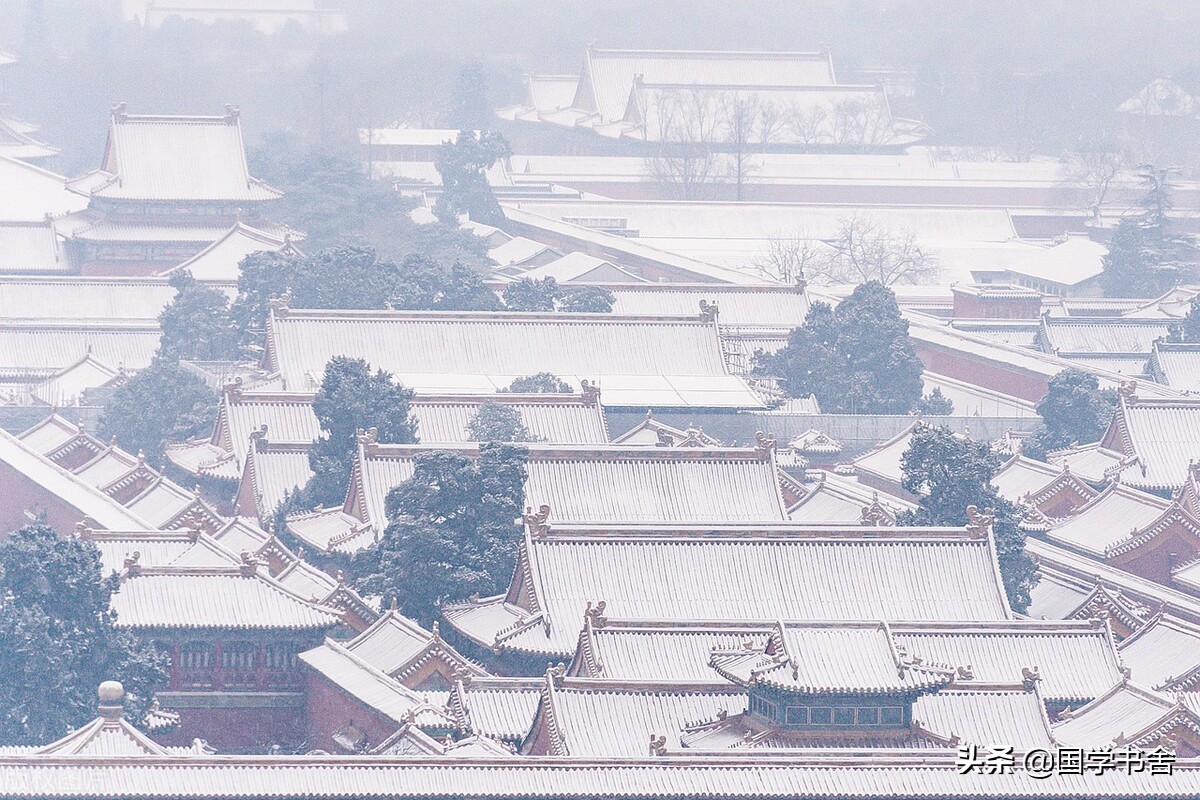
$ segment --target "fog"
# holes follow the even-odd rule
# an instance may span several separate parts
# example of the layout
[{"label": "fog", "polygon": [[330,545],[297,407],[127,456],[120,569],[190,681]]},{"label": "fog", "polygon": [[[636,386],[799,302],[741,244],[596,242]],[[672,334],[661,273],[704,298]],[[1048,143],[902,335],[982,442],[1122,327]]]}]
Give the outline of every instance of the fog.
[{"label": "fog", "polygon": [[[227,103],[241,106],[251,148],[279,131],[308,146],[347,147],[356,128],[404,123],[443,124],[456,74],[465,64],[478,59],[486,72],[488,98],[496,108],[518,100],[523,72],[577,72],[586,44],[609,48],[810,50],[829,44],[841,79],[872,83],[882,69],[915,73],[914,95],[890,98],[896,114],[926,121],[935,133],[929,143],[999,147],[1020,158],[1095,146],[1113,134],[1113,109],[1154,77],[1172,77],[1188,86],[1200,82],[1200,6],[1194,3],[1139,0],[959,2],[808,2],[622,1],[414,2],[407,0],[349,0],[317,4],[344,10],[348,31],[328,36],[309,34],[292,25],[275,37],[258,33],[246,22],[199,23],[169,19],[156,29],[122,21],[118,0],[0,0],[0,46],[22,58],[7,77],[11,112],[41,125],[42,137],[63,151],[51,168],[68,175],[94,167],[103,145],[106,117],[112,103],[127,102],[131,112],[215,113]],[[562,148],[537,132],[504,130],[519,152]]]}]

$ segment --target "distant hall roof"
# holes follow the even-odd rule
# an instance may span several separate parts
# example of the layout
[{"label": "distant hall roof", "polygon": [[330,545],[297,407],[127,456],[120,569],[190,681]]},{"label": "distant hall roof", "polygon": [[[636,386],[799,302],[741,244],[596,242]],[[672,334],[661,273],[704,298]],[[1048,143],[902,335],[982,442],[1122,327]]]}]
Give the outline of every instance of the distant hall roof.
[{"label": "distant hall roof", "polygon": [[223,116],[168,116],[127,114],[122,103],[114,108],[101,173],[85,180],[79,191],[92,196],[127,200],[256,201],[276,199],[281,194],[249,175],[238,111],[231,106]]}]

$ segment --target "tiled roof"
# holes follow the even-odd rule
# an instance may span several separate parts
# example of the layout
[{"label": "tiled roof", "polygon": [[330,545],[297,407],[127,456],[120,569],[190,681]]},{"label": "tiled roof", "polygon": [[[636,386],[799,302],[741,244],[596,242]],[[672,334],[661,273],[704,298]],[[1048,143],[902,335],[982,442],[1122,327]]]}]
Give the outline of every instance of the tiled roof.
[{"label": "tiled roof", "polygon": [[870,474],[891,483],[899,485],[903,479],[901,464],[902,457],[909,447],[913,433],[921,422],[918,418],[911,425],[888,440],[879,444],[875,448],[851,461],[856,471]]},{"label": "tiled roof", "polygon": [[126,578],[111,600],[119,625],[132,628],[313,629],[329,629],[341,620],[340,611],[315,604],[290,592],[274,580],[258,572],[248,572],[240,566],[191,568],[179,567],[142,567],[138,574]]},{"label": "tiled roof", "polygon": [[[49,319],[80,320],[133,319],[156,320],[162,309],[174,298],[175,290],[166,280],[157,278],[89,277],[72,275],[68,276],[0,276],[0,320]],[[219,286],[229,294],[233,287]]]},{"label": "tiled roof", "polygon": [[89,353],[73,364],[60,370],[49,378],[32,389],[31,396],[38,402],[51,407],[58,408],[83,405],[84,393],[90,389],[110,387],[121,383],[126,377],[124,373],[92,357]]},{"label": "tiled roof", "polygon": [[1039,419],[1034,403],[999,391],[994,391],[972,383],[924,371],[922,375],[923,391],[927,394],[937,389],[954,404],[953,414],[960,416],[969,416],[1022,418],[1031,420],[1029,428]]},{"label": "tiled roof", "polygon": [[920,623],[898,622],[892,624],[892,633],[897,643],[912,657],[919,657],[925,662],[968,668],[971,676],[964,685],[974,682],[998,685],[1015,685],[1023,680],[1025,668],[1040,674],[1039,692],[1048,703],[1076,703],[1096,698],[1121,679],[1121,669],[1109,630],[1089,622],[1008,621],[997,623],[970,623],[958,622]]},{"label": "tiled roof", "polygon": [[297,252],[286,236],[281,236],[238,222],[223,235],[190,259],[161,273],[165,275],[186,270],[198,281],[237,281],[240,275],[240,262],[248,255],[259,252]]},{"label": "tiled roof", "polygon": [[647,83],[754,87],[789,86],[830,86],[836,82],[830,57],[827,52],[716,52],[673,50],[617,50],[588,48],[577,91],[571,106],[585,112],[598,114],[601,122],[606,123],[623,118],[631,89],[636,77]]},{"label": "tiled roof", "polygon": [[[635,283],[648,285],[648,281],[609,261],[581,252],[571,252],[546,264],[519,271],[515,277],[536,280],[551,276],[559,283],[577,282],[587,284]],[[629,314],[627,310],[616,313]]]},{"label": "tiled roof", "polygon": [[1132,401],[1123,397],[1101,445],[1137,457],[1137,462],[1121,472],[1121,481],[1143,489],[1158,490],[1179,488],[1186,476],[1188,464],[1200,455],[1200,399],[1154,400],[1138,398]]},{"label": "tiled roof", "polygon": [[527,468],[529,476],[525,488],[525,502],[534,508],[548,504],[552,522],[559,520],[577,522],[637,522],[700,523],[710,520],[757,522],[786,519],[773,460],[750,448],[646,448],[546,449],[531,447]]},{"label": "tiled roof", "polygon": [[507,596],[449,606],[444,613],[451,625],[478,643],[562,657],[574,651],[585,608],[604,600],[607,614],[617,617],[671,621],[703,620],[796,619],[999,620],[1010,616],[988,538],[971,539],[958,530],[909,528],[889,529],[797,527],[780,524],[771,526],[620,527],[568,530],[558,525],[544,536],[527,536]]},{"label": "tiled roof", "polygon": [[1200,392],[1200,345],[1194,343],[1188,344],[1168,344],[1161,341],[1154,342],[1150,363],[1150,371],[1153,378],[1174,388],[1194,393]]},{"label": "tiled roof", "polygon": [[761,648],[744,646],[715,650],[712,654],[712,666],[721,675],[744,686],[763,685],[806,694],[887,694],[914,695],[936,690],[949,684],[954,674],[950,666],[937,666],[929,661],[919,663],[901,654],[887,626],[882,623],[812,622],[808,623],[781,623],[775,626],[770,641]]},{"label": "tiled roof", "polygon": [[537,710],[544,685],[544,678],[471,677],[471,680],[459,680],[451,694],[451,705],[457,717],[460,730],[467,733],[482,735],[509,742],[521,741],[530,729]]},{"label": "tiled roof", "polygon": [[571,674],[617,681],[677,681],[695,683],[711,682],[716,674],[709,662],[714,649],[728,650],[747,645],[762,649],[770,637],[773,624],[766,622],[671,622],[620,620],[612,619],[597,628],[588,617],[571,666]]},{"label": "tiled roof", "polygon": [[1170,508],[1171,502],[1160,497],[1136,490],[1115,482],[1069,516],[1053,524],[1045,533],[1048,538],[1101,556],[1111,547],[1137,532],[1143,530],[1160,517]]},{"label": "tiled roof", "polygon": [[74,364],[89,354],[109,366],[134,371],[148,366],[157,347],[160,333],[156,320],[26,320],[0,323],[0,374],[49,376],[53,373]]},{"label": "tiled roof", "polygon": [[1131,670],[1131,678],[1139,683],[1152,688],[1169,688],[1194,689],[1200,670],[1200,627],[1167,614],[1160,614],[1151,619],[1145,626],[1123,641],[1119,647],[1121,659]]},{"label": "tiled roof", "polygon": [[383,672],[403,680],[411,665],[433,647],[448,661],[455,662],[456,666],[475,675],[485,675],[484,671],[470,662],[442,640],[436,628],[431,632],[392,609],[386,612],[369,628],[345,644],[346,649]]},{"label": "tiled roof", "polygon": [[896,513],[915,508],[914,504],[889,495],[880,498],[877,492],[852,479],[826,471],[813,471],[806,474],[810,479],[815,475],[816,485],[809,483],[810,490],[797,504],[789,509],[789,518],[794,522],[808,524],[863,524],[865,515],[877,506],[883,520],[894,522]]},{"label": "tiled roof", "polygon": [[195,545],[198,538],[196,533],[189,531],[115,531],[84,529],[80,532],[82,537],[96,545],[100,551],[102,565],[105,572],[113,571],[120,572],[124,567],[126,558],[137,554],[138,563],[148,566],[170,565]]},{"label": "tiled roof", "polygon": [[151,523],[130,511],[92,485],[47,459],[20,439],[0,429],[0,459],[15,471],[45,491],[59,498],[65,503],[78,510],[81,522],[85,516],[91,519],[97,527],[118,530],[146,530],[154,527]]},{"label": "tiled roof", "polygon": [[1002,465],[993,476],[991,483],[1002,497],[1012,502],[1019,502],[1027,495],[1034,495],[1054,482],[1062,473],[1062,469],[1019,455],[1011,458]]},{"label": "tiled roof", "polygon": [[1097,443],[1074,446],[1047,453],[1047,459],[1051,464],[1069,467],[1072,473],[1090,483],[1098,484],[1107,482],[1123,463],[1130,461],[1133,457],[1104,447]]},{"label": "tiled roof", "polygon": [[510,384],[515,378],[550,371],[579,388],[583,379],[599,384],[605,405],[761,407],[761,402],[740,379],[728,374],[715,324],[676,318],[655,319],[569,314],[290,311],[271,315],[268,324],[268,360],[271,367],[279,370],[289,391],[315,389],[327,362],[336,354],[364,358],[374,367],[392,372],[402,384],[426,393],[464,392],[489,394]]},{"label": "tiled roof", "polygon": [[742,752],[702,763],[692,758],[650,757],[642,753],[633,758],[544,760],[508,758],[453,760],[446,756],[406,757],[354,756],[195,756],[182,763],[176,758],[71,760],[30,756],[9,758],[0,763],[0,782],[13,788],[11,796],[26,798],[63,797],[63,786],[94,785],[94,796],[164,798],[185,793],[190,797],[242,799],[250,792],[265,798],[310,797],[314,798],[455,797],[479,796],[484,786],[488,797],[593,797],[599,794],[619,800],[657,796],[688,798],[811,798],[815,800],[842,800],[848,797],[934,797],[966,800],[970,798],[1084,800],[1103,798],[1194,798],[1200,791],[1200,770],[1188,764],[1177,764],[1171,775],[1155,776],[1149,787],[1147,774],[1113,770],[1098,778],[1095,774],[1034,776],[1022,769],[994,776],[960,775],[952,750],[943,755],[903,752],[892,756],[831,750],[806,755]]},{"label": "tiled roof", "polygon": [[603,758],[639,756],[647,752],[647,742],[657,736],[666,736],[666,749],[677,752],[681,747],[680,735],[687,724],[700,720],[712,720],[722,713],[733,715],[746,711],[747,697],[744,689],[727,685],[656,688],[651,684],[624,684],[584,679],[565,679],[561,686],[550,680],[545,681],[538,718],[523,749],[528,750],[534,743],[540,726],[545,726],[549,740],[546,755]]},{"label": "tiled roof", "polygon": [[155,116],[126,114],[122,106],[114,109],[102,170],[109,174],[103,182],[90,188],[91,196],[131,200],[173,200],[243,202],[275,199],[281,194],[251,177],[247,167],[240,121],[235,109],[223,116]]},{"label": "tiled roof", "polygon": [[16,159],[41,159],[56,155],[60,151],[31,137],[28,128],[16,120],[0,117],[0,156]]},{"label": "tiled roof", "polygon": [[322,645],[299,654],[304,663],[351,696],[398,724],[405,723],[411,712],[417,725],[424,728],[453,729],[455,724],[447,709],[438,705],[434,699],[423,693],[409,689],[331,639],[326,639]]},{"label": "tiled roof", "polygon": [[[1046,541],[1031,537],[1026,540],[1026,550],[1037,562],[1043,579],[1033,590],[1034,601],[1027,613],[1033,617],[1061,618],[1060,611],[1068,614],[1078,609],[1080,603],[1068,608],[1073,596],[1081,602],[1098,586],[1124,598],[1144,616],[1134,628],[1139,628],[1152,614],[1151,609],[1160,609],[1200,625],[1200,598],[1171,588]],[[1052,596],[1042,597],[1043,584],[1052,589]]]},{"label": "tiled roof", "polygon": [[317,602],[322,602],[331,595],[338,586],[338,582],[321,570],[307,563],[301,558],[297,558],[274,576],[277,581],[295,595]]},{"label": "tiled roof", "polygon": [[48,220],[40,222],[0,222],[0,273],[66,273],[72,268],[57,234],[53,221]]},{"label": "tiled roof", "polygon": [[414,757],[346,756],[196,756],[183,763],[173,757],[123,760],[49,760],[35,756],[10,758],[0,764],[0,781],[16,798],[62,798],[63,786],[92,785],[95,796],[164,798],[185,793],[191,797],[235,800],[251,793],[262,798],[310,797],[314,798],[457,797],[480,796],[482,786],[488,797],[609,797],[615,800],[666,796],[684,798],[810,798],[814,800],[843,800],[848,797],[932,797],[968,800],[972,798],[1080,800],[1103,798],[1194,798],[1200,791],[1200,768],[1178,763],[1171,775],[1157,776],[1149,787],[1147,774],[1113,770],[1098,778],[1094,773],[1033,775],[1022,769],[994,776],[962,775],[956,767],[953,750],[940,758],[924,750],[920,756],[905,751],[892,756],[831,750],[809,754],[745,753],[703,762],[690,758],[652,757],[640,754],[635,758],[543,760],[509,758],[453,760],[443,756]]},{"label": "tiled roof", "polygon": [[1067,241],[1016,261],[1006,267],[1007,271],[1017,275],[1069,287],[1075,286],[1098,276],[1103,270],[1102,260],[1107,252],[1107,246],[1084,237],[1070,237]]},{"label": "tiled roof", "polygon": [[774,284],[746,286],[684,284],[666,284],[612,285],[607,287],[614,295],[613,313],[630,316],[674,316],[685,317],[699,314],[701,301],[718,307],[717,319],[723,329],[740,326],[764,327],[775,326],[782,328],[785,337],[790,329],[802,325],[808,310],[808,296],[796,287]]},{"label": "tiled roof", "polygon": [[1036,691],[991,688],[981,689],[964,689],[944,690],[917,698],[912,710],[914,723],[921,728],[946,737],[957,736],[964,742],[985,746],[1001,742],[1021,753],[1036,748],[1053,748],[1054,744],[1042,699]]},{"label": "tiled roof", "polygon": [[38,750],[37,755],[60,757],[64,756],[101,758],[110,757],[167,755],[169,751],[135,728],[120,715],[111,717],[100,716],[60,739]]},{"label": "tiled roof", "polygon": [[0,221],[44,223],[47,213],[56,216],[82,210],[88,204],[85,199],[67,189],[64,177],[20,160],[0,155],[0,185],[6,186],[6,190],[0,197]]},{"label": "tiled roof", "polygon": [[[1194,729],[1200,722],[1191,710],[1171,696],[1159,693],[1129,681],[1123,681],[1090,703],[1075,710],[1053,726],[1053,733],[1056,740],[1069,747],[1097,748],[1124,745],[1153,748],[1159,739],[1153,733],[1177,715],[1190,718],[1190,724]],[[1149,741],[1140,741],[1146,736]]]},{"label": "tiled roof", "polygon": [[556,395],[550,394],[528,395],[506,393],[492,396],[417,395],[410,406],[412,417],[416,419],[418,440],[426,444],[456,443],[469,442],[466,427],[484,402],[495,402],[514,409],[520,414],[522,422],[536,441],[558,444],[605,444],[609,441],[603,415],[598,403],[585,403],[579,395]]},{"label": "tiled roof", "polygon": [[304,487],[312,475],[308,457],[309,444],[261,442],[247,448],[247,455],[239,491],[239,500],[246,496],[254,504],[252,509],[239,504],[239,514],[257,513],[261,524],[274,513],[285,494]]},{"label": "tiled roof", "polygon": [[[550,506],[550,522],[654,522],[699,523],[714,519],[748,522],[782,521],[786,519],[776,468],[768,451],[751,448],[650,448],[638,446],[581,446],[538,444],[527,444],[525,503],[531,507]],[[336,545],[346,550],[346,543],[333,540],[348,535],[358,521],[381,532],[386,523],[385,501],[389,491],[412,476],[417,455],[447,446],[374,444],[362,442],[352,469],[351,486],[342,512],[295,515],[288,523],[294,533],[324,550]],[[458,446],[455,450],[472,457],[478,452],[474,446]],[[370,535],[355,539],[356,549],[371,543]]]}]

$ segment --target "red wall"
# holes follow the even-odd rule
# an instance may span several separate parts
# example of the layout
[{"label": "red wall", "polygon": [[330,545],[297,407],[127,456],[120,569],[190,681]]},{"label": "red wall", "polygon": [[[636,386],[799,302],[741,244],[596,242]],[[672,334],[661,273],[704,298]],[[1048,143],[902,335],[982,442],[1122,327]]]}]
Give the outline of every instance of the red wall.
[{"label": "red wall", "polygon": [[[279,745],[286,752],[298,749],[304,744],[304,709],[301,700],[295,707],[277,708],[237,707],[173,708],[180,716],[180,725],[168,733],[154,736],[155,740],[167,746],[188,746],[196,738],[203,739],[220,753],[237,753],[264,754],[269,752],[272,744]],[[222,700],[236,702],[238,698],[233,693],[221,695]]]},{"label": "red wall", "polygon": [[46,490],[5,462],[0,462],[0,532],[7,533],[29,524],[31,520],[23,513],[27,510],[44,514],[46,521],[62,535],[69,535],[85,515],[80,511]]},{"label": "red wall", "polygon": [[1014,367],[1006,367],[995,362],[983,361],[964,353],[940,349],[919,341],[914,341],[915,350],[929,371],[948,377],[962,380],[1035,403],[1044,397],[1048,388],[1048,378]]},{"label": "red wall", "polygon": [[378,745],[398,730],[399,724],[390,718],[376,711],[345,692],[322,675],[311,669],[306,669],[307,677],[305,720],[305,737],[308,749],[319,748],[331,753],[345,752],[333,740],[333,735],[349,723],[365,735],[368,748]]}]

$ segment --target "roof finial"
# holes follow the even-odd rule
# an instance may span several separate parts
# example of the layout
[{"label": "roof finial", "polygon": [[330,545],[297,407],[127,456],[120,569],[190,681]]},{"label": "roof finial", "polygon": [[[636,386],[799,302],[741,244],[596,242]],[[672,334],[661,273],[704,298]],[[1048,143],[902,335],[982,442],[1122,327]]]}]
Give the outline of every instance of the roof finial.
[{"label": "roof finial", "polygon": [[981,513],[975,505],[969,505],[967,508],[967,520],[966,531],[971,538],[984,538],[990,533],[994,517],[994,509],[988,508]]},{"label": "roof finial", "polygon": [[244,551],[240,554],[241,558],[241,562],[239,565],[239,569],[243,577],[253,577],[257,572],[259,565],[259,561],[253,554],[248,551]]},{"label": "roof finial", "polygon": [[768,436],[761,431],[755,432],[755,452],[761,458],[766,458],[768,454],[774,450],[776,446],[776,439]]},{"label": "roof finial", "polygon": [[120,719],[123,714],[124,689],[121,683],[114,680],[109,680],[101,683],[98,688],[99,708],[99,714],[107,721],[114,721]]},{"label": "roof finial", "polygon": [[580,381],[582,400],[585,406],[594,407],[598,404],[600,396],[600,387],[587,379],[581,379]]},{"label": "roof finial", "polygon": [[713,322],[718,318],[719,312],[719,306],[717,302],[710,303],[702,298],[699,302],[700,318],[701,322]]},{"label": "roof finial", "polygon": [[606,601],[600,600],[593,605],[592,601],[588,601],[585,611],[585,621],[590,620],[593,628],[602,628],[607,624],[608,619],[604,614],[606,607]]},{"label": "roof finial", "polygon": [[548,518],[551,510],[549,504],[541,504],[537,512],[533,512],[532,507],[526,506],[522,521],[533,536],[538,537],[543,537],[548,533],[551,527],[548,523]]}]

